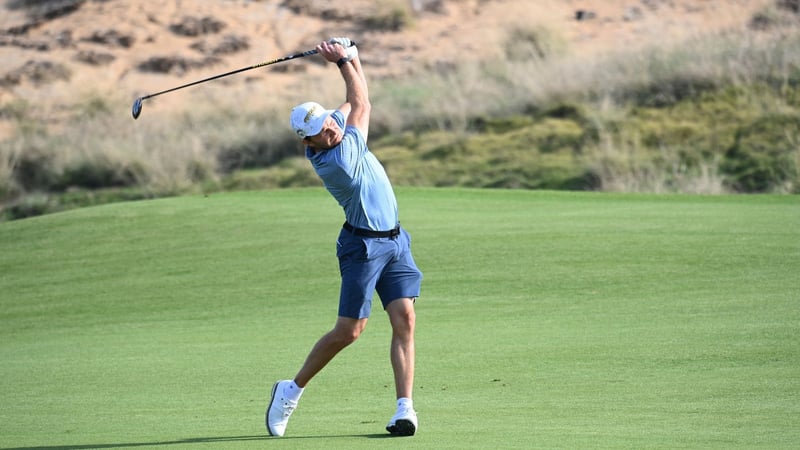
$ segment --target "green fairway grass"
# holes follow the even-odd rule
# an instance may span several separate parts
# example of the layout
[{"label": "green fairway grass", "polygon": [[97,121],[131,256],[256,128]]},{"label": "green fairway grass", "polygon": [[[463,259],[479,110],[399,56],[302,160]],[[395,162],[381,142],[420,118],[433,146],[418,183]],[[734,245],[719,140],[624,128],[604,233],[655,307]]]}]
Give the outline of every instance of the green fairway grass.
[{"label": "green fairway grass", "polygon": [[433,448],[796,448],[800,443],[800,196],[668,196],[487,190],[398,188],[402,222],[412,235],[415,258],[426,276],[417,308],[417,370],[415,401],[421,427],[414,438],[388,438],[383,428],[395,409],[389,354],[390,329],[378,301],[364,335],[311,381],[283,439],[268,438],[262,420],[273,382],[294,376],[314,342],[335,323],[339,282],[334,244],[344,215],[322,188],[219,194],[107,205],[0,224],[0,448]]}]

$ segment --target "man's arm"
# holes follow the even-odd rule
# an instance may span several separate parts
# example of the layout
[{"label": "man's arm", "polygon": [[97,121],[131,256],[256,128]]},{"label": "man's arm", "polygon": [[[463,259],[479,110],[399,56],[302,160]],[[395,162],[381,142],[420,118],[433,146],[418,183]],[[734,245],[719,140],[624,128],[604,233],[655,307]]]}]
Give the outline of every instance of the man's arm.
[{"label": "man's arm", "polygon": [[[366,140],[368,135],[371,106],[366,79],[357,53],[356,56],[348,62],[342,64],[339,70],[345,82],[346,90],[346,103],[338,108],[347,115],[347,125],[352,125],[359,129]],[[317,48],[320,54],[329,62],[336,62],[347,58],[347,50],[342,45],[323,42]]]}]

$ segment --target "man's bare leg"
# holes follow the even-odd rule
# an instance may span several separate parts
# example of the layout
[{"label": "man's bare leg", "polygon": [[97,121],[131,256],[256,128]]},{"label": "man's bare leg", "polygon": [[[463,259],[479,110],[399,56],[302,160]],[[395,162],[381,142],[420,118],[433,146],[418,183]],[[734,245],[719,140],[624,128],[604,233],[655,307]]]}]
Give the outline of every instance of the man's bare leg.
[{"label": "man's bare leg", "polygon": [[293,380],[299,387],[304,388],[311,379],[320,371],[342,350],[349,345],[356,341],[366,326],[368,319],[355,319],[339,316],[333,329],[321,337],[314,346],[310,352],[305,362]]},{"label": "man's bare leg", "polygon": [[410,298],[400,298],[389,303],[386,309],[389,316],[392,329],[391,354],[391,361],[394,373],[397,401],[397,411],[387,426],[387,430],[394,435],[409,436],[414,434],[418,426],[416,413],[413,408],[413,390],[415,355],[415,346],[414,339],[415,321],[414,300]]},{"label": "man's bare leg", "polygon": [[401,298],[389,303],[386,309],[392,326],[391,361],[394,373],[396,392],[397,398],[412,398],[414,374],[415,354],[414,332],[415,328],[415,315],[413,299]]}]

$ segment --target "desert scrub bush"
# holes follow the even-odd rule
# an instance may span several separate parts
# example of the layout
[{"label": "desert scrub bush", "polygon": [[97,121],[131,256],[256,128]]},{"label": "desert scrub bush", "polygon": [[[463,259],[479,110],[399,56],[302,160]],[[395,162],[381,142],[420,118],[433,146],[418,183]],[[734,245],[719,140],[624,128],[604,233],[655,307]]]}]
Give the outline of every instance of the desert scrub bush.
[{"label": "desert scrub bush", "polygon": [[27,117],[31,105],[25,99],[16,99],[0,105],[0,119],[8,120],[19,121]]},{"label": "desert scrub bush", "polygon": [[[702,93],[670,104],[605,108],[559,102],[525,115],[477,118],[468,132],[429,131],[407,132],[374,140],[371,146],[383,161],[398,184],[449,186],[587,189],[646,192],[720,193],[735,189],[730,179],[733,165],[722,166],[727,151],[735,161],[741,156],[730,153],[742,128],[767,115],[798,111],[784,100],[786,95],[792,96],[792,88],[775,89],[767,84],[749,86],[737,85]],[[771,177],[771,186],[783,186],[783,191],[791,190],[793,165],[786,158],[797,160],[797,152],[787,149],[776,150],[776,155],[784,155],[782,166],[790,169],[788,174],[774,171],[761,173],[762,178]],[[786,132],[787,124],[778,124],[774,129]],[[754,189],[756,185],[746,184],[743,190]],[[795,138],[789,137],[782,141],[787,145]],[[767,140],[771,146],[777,140]]]},{"label": "desert scrub bush", "polygon": [[[373,141],[386,135],[395,134],[410,130],[420,131],[435,128],[443,128],[445,124],[455,122],[452,118],[440,116],[446,106],[438,105],[439,101],[446,101],[440,97],[442,83],[436,80],[440,77],[435,73],[427,71],[415,77],[415,80],[384,80],[376,82],[370,91],[373,104],[370,127],[370,137]],[[457,116],[463,118],[463,114],[458,111]],[[458,106],[451,109],[457,110]]]},{"label": "desert scrub bush", "polygon": [[294,188],[299,187],[322,186],[321,182],[311,166],[304,157],[291,157],[283,160],[279,163],[266,168],[237,171],[225,176],[220,183],[222,188],[226,190],[253,190],[279,188]]},{"label": "desert scrub bush", "polygon": [[666,193],[716,194],[728,192],[724,184],[724,178],[719,170],[719,155],[694,160],[692,150],[684,146],[675,146],[661,145],[655,148],[644,146],[636,132],[625,130],[621,132],[600,132],[600,141],[586,149],[588,164],[586,177],[595,182],[596,189],[611,192],[643,192]]},{"label": "desert scrub bush", "polygon": [[0,221],[5,220],[16,220],[56,212],[60,210],[58,203],[51,195],[41,192],[37,192],[26,196],[15,202],[0,205]]},{"label": "desert scrub bush", "polygon": [[73,189],[63,193],[43,192],[34,192],[21,197],[14,201],[0,204],[0,221],[7,220],[15,220],[63,211],[74,208],[100,205],[115,202],[140,200],[150,198],[148,194],[139,189],[99,189],[95,190]]},{"label": "desert scrub bush", "polygon": [[375,2],[373,10],[364,17],[361,21],[365,28],[373,30],[394,31],[400,31],[414,24],[414,13],[411,3],[406,0],[385,0],[380,2]]},{"label": "desert scrub bush", "polygon": [[472,124],[470,128],[477,132],[486,133],[503,133],[530,126],[534,123],[534,118],[527,115],[513,115],[505,117],[495,117],[487,116],[477,117],[472,120]]},{"label": "desert scrub bush", "polygon": [[75,118],[80,118],[81,120],[98,118],[99,117],[111,115],[115,113],[114,104],[105,96],[97,92],[91,92],[78,100],[73,106],[73,111],[72,116]]},{"label": "desert scrub bush", "polygon": [[[286,158],[302,154],[299,141],[288,126],[284,125],[285,121],[266,116],[260,113],[246,113],[234,119],[225,126],[217,129],[215,133],[209,136],[206,141],[216,155],[218,166],[218,172],[226,174],[238,170],[268,167],[282,161]],[[209,126],[214,127],[211,122]]]},{"label": "desert scrub bush", "polygon": [[481,61],[468,61],[443,65],[432,64],[424,66],[405,79],[378,80],[371,90],[373,107],[372,128],[381,136],[387,133],[399,133],[409,130],[418,131],[442,130],[459,133],[472,131],[475,126],[483,126],[489,118],[501,120],[508,117],[542,110],[557,104],[565,98],[541,82],[542,67],[550,67],[551,62],[512,61],[503,58]]},{"label": "desert scrub bush", "polygon": [[25,10],[27,15],[31,18],[38,21],[52,19],[67,15],[76,11],[84,4],[86,0],[7,0],[5,7],[12,10],[21,9]]},{"label": "desert scrub bush", "polygon": [[92,157],[70,161],[64,168],[57,182],[51,189],[58,191],[65,191],[72,188],[99,189],[113,187],[124,187],[135,186],[144,176],[142,167],[135,163],[110,160],[107,155],[97,155]]},{"label": "desert scrub bush", "polygon": [[18,155],[3,142],[0,142],[0,204],[6,200],[14,197],[17,193],[17,187],[14,179],[14,171],[17,163]]},{"label": "desert scrub bush", "polygon": [[[622,146],[629,172],[626,176],[642,175],[645,179],[637,183],[630,180],[619,183],[609,180],[622,172],[619,166],[610,166],[599,170],[606,185],[627,186],[643,186],[647,189],[687,192],[700,188],[705,192],[719,192],[727,190],[742,192],[791,192],[796,184],[797,176],[796,158],[798,137],[796,119],[800,113],[800,109],[785,102],[786,95],[792,98],[795,88],[776,88],[762,83],[748,86],[736,85],[704,94],[668,107],[635,107],[630,109],[625,120],[615,122],[607,127],[601,124],[605,137],[598,140],[604,147],[598,151],[606,165],[616,159],[609,157],[609,149]],[[661,179],[656,179],[650,172],[659,170],[663,171]],[[646,160],[652,165],[642,168]]]},{"label": "desert scrub bush", "polygon": [[552,29],[540,24],[533,24],[524,26],[520,25],[515,26],[510,29],[503,45],[503,49],[506,60],[511,61],[545,61],[553,58],[557,58],[567,53],[568,49],[566,41],[559,33]]},{"label": "desert scrub bush", "polygon": [[[776,87],[797,84],[800,73],[800,27],[794,26],[768,32],[733,32],[692,38],[687,41],[597,54],[590,57],[576,57],[569,54],[569,49],[554,54],[544,62],[538,58],[501,59],[491,63],[491,76],[483,79],[504,87],[497,97],[505,101],[505,107],[500,109],[514,113],[564,101],[589,104],[599,108],[608,104],[619,106],[631,105],[665,107],[729,85],[747,86],[758,83],[764,83]],[[516,30],[509,32],[509,42],[513,42]],[[479,100],[473,106],[479,110],[482,106]]]},{"label": "desert scrub bush", "polygon": [[490,133],[451,133],[444,131],[430,131],[420,133],[416,136],[407,133],[395,139],[385,138],[375,144],[375,152],[382,161],[397,185],[426,185],[443,186],[570,189],[588,189],[594,186],[585,176],[586,172],[576,149],[585,132],[572,120],[547,118],[525,126],[496,128]]},{"label": "desert scrub bush", "polygon": [[16,134],[29,135],[43,134],[46,129],[46,124],[41,120],[37,120],[37,115],[41,114],[41,111],[36,111],[33,105],[25,99],[16,99],[0,105],[0,119],[9,121],[16,132]]},{"label": "desert scrub bush", "polygon": [[47,140],[36,139],[20,142],[7,142],[1,147],[6,154],[6,149],[11,160],[10,167],[10,181],[15,188],[15,192],[47,191],[53,189],[58,184],[61,171],[56,154],[50,150],[50,146]]},{"label": "desert scrub bush", "polygon": [[55,184],[57,176],[57,168],[56,155],[48,149],[46,137],[46,126],[42,121],[37,120],[30,104],[24,100],[17,100],[0,105],[0,119],[7,120],[15,131],[13,138],[0,141],[0,204],[8,202],[22,195],[25,191],[38,189],[42,187],[47,188]]},{"label": "desert scrub bush", "polygon": [[468,138],[464,144],[465,152],[472,156],[474,164],[473,172],[481,175],[466,185],[476,187],[495,187],[541,189],[561,189],[579,184],[584,175],[583,163],[579,151],[583,141],[584,131],[580,125],[569,119],[560,119],[547,117],[538,120],[531,125],[499,134],[483,134]]},{"label": "desert scrub bush", "polygon": [[721,168],[726,175],[726,184],[738,192],[781,192],[800,193],[800,175],[797,163],[800,152],[800,113],[762,116],[752,123],[742,126],[738,131],[733,146],[724,154],[725,158]]},{"label": "desert scrub bush", "polygon": [[775,0],[775,1],[754,13],[749,22],[750,28],[757,30],[768,30],[776,28],[793,26],[798,24],[798,5],[800,5],[796,0]]},{"label": "desert scrub bush", "polygon": [[[54,210],[54,202],[68,202],[64,206],[77,205],[81,202],[118,198],[113,192],[137,192],[145,198],[221,189],[224,177],[241,169],[262,168],[279,165],[288,158],[302,154],[298,141],[286,124],[285,111],[270,110],[254,112],[237,108],[242,103],[189,102],[191,109],[133,122],[128,114],[118,114],[129,109],[129,100],[88,92],[66,112],[64,121],[56,126],[36,129],[25,126],[35,114],[22,104],[4,109],[5,118],[16,120],[16,131],[13,137],[0,143],[0,201],[7,205],[20,205],[19,211],[38,211],[45,207]],[[302,184],[308,182],[304,174],[290,175],[290,166],[278,168],[281,181],[264,187]],[[87,200],[85,195],[76,193],[105,191],[113,193]],[[24,197],[46,192],[27,201]]]}]

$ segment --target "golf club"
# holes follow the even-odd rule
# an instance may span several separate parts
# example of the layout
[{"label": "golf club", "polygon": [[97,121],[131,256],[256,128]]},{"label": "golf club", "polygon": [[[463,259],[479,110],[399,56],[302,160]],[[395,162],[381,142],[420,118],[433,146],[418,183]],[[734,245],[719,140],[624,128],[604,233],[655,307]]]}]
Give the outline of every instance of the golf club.
[{"label": "golf club", "polygon": [[[202,83],[210,81],[242,72],[262,67],[294,59],[313,55],[319,52],[315,49],[288,55],[283,57],[253,65],[218,75],[207,78],[183,85],[145,96],[135,99],[132,108],[132,114],[134,119],[138,119],[142,109],[142,102],[147,99]],[[356,45],[356,42],[351,42],[350,46]]]}]

